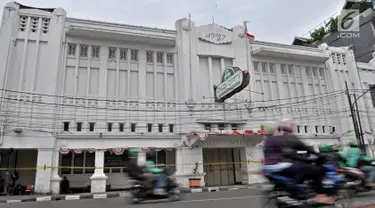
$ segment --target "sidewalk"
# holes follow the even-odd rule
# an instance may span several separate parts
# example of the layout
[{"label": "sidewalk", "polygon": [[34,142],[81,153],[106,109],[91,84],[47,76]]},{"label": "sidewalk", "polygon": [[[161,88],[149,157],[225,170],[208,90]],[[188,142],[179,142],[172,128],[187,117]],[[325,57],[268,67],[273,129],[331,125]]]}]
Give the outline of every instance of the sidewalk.
[{"label": "sidewalk", "polygon": [[[87,193],[67,195],[54,195],[50,196],[44,195],[35,195],[13,196],[0,196],[0,203],[12,203],[31,202],[54,201],[70,200],[93,199],[117,198],[122,198],[129,197],[130,193],[126,191],[118,191],[116,192],[110,192],[93,194],[91,193]],[[258,184],[252,185],[239,185],[229,186],[213,187],[191,188],[183,188],[179,191],[182,193],[198,193],[207,192],[228,191],[232,191],[242,189],[252,189],[256,188]]]}]

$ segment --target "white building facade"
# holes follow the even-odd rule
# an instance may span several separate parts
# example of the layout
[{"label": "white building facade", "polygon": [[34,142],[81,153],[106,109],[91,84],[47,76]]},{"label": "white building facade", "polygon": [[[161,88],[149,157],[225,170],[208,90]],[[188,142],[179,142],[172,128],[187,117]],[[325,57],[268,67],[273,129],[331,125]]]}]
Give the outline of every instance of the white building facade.
[{"label": "white building facade", "polygon": [[[334,48],[322,46],[318,49],[254,41],[249,40],[242,25],[228,29],[215,24],[198,26],[187,19],[176,20],[176,31],[69,18],[63,9],[47,9],[33,8],[9,2],[4,9],[0,40],[0,65],[2,89],[1,112],[1,168],[31,168],[20,172],[20,185],[35,184],[38,192],[58,192],[61,176],[67,176],[73,188],[88,187],[91,192],[102,192],[106,190],[123,188],[129,184],[124,175],[123,162],[126,149],[133,147],[156,150],[155,163],[173,166],[177,177],[183,186],[188,186],[188,178],[200,177],[202,186],[213,186],[256,183],[261,180],[255,173],[262,159],[260,125],[264,122],[285,117],[297,120],[296,131],[311,145],[340,143],[353,134],[345,91],[345,80],[352,92],[358,92],[374,82],[363,70],[374,68],[369,64],[357,65],[350,50],[346,48]],[[223,103],[215,103],[213,86],[220,84],[222,74],[227,66],[235,66],[250,73],[250,85]],[[371,98],[367,95],[358,100],[366,141],[374,137]],[[192,174],[195,163],[199,163],[199,175]]]}]

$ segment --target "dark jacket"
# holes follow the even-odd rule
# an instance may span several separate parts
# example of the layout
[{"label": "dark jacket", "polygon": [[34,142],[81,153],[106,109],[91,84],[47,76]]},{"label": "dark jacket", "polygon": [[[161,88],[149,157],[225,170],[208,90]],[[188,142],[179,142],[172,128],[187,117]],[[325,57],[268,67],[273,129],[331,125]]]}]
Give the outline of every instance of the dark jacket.
[{"label": "dark jacket", "polygon": [[276,136],[272,136],[266,137],[264,143],[264,147],[265,165],[271,165],[276,164],[280,162],[293,162],[296,160],[304,160],[301,156],[297,154],[297,151],[306,151],[311,154],[316,154],[313,148],[304,144],[296,135],[292,134],[286,134],[284,135]]},{"label": "dark jacket", "polygon": [[136,157],[132,157],[134,158],[130,158],[128,162],[127,168],[128,172],[130,178],[137,178],[141,176],[142,174],[143,176],[144,171],[138,166],[138,162]]}]

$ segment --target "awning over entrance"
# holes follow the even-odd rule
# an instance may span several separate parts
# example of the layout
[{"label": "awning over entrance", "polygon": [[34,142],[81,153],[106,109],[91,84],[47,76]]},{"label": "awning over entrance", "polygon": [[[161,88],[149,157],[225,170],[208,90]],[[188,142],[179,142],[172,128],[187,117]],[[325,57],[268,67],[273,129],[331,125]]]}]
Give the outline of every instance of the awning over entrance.
[{"label": "awning over entrance", "polygon": [[[121,155],[128,149],[133,147],[119,147],[119,148],[101,149],[76,149],[64,148],[60,148],[60,153],[63,154],[67,154],[71,151],[72,151],[77,154],[81,154],[81,153],[86,151],[92,153],[96,151],[102,151],[106,152],[107,151],[111,151],[117,155]],[[153,150],[157,151],[166,150],[172,151],[172,150],[177,147],[166,148],[150,147],[143,147],[139,148],[142,149],[144,151]]]},{"label": "awning over entrance", "polygon": [[246,136],[255,136],[264,135],[265,132],[262,130],[224,130],[212,131],[213,130],[206,132],[192,132],[188,134],[183,138],[183,142],[184,146],[192,147],[199,141],[204,141],[209,137],[214,137],[235,136],[239,136],[237,137]]}]

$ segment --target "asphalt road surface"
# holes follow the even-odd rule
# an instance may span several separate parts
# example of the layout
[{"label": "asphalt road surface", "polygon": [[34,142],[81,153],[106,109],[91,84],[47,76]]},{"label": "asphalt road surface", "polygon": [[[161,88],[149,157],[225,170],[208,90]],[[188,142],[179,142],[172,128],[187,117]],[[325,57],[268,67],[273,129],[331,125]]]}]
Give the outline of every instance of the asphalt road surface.
[{"label": "asphalt road surface", "polygon": [[[221,192],[184,194],[182,200],[178,202],[167,202],[163,201],[155,202],[148,202],[136,205],[129,205],[127,199],[128,198],[99,199],[69,201],[34,202],[30,203],[0,204],[0,208],[10,208],[8,207],[17,208],[64,208],[68,207],[75,208],[112,208],[125,207],[148,208],[190,208],[194,207],[215,208],[226,208],[230,207],[235,208],[241,207],[252,208],[265,207],[261,205],[262,197],[256,194],[257,190],[235,190],[237,191]],[[375,201],[375,193],[365,193],[354,199],[355,202],[360,202],[362,203]]]}]

